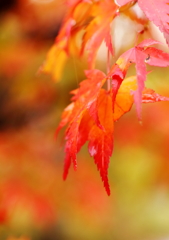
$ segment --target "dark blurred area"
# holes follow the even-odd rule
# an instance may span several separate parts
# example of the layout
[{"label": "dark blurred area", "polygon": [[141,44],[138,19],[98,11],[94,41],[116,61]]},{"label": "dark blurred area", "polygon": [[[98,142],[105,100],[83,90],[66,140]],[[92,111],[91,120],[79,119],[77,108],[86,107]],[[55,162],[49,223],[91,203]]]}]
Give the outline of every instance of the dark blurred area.
[{"label": "dark blurred area", "polygon": [[0,46],[1,53],[0,54],[0,101],[0,130],[2,131],[13,128],[20,128],[40,117],[48,112],[56,101],[57,97],[57,92],[55,84],[47,77],[41,76],[40,77],[36,74],[45,57],[45,52],[49,46],[53,43],[56,36],[59,30],[61,19],[61,15],[64,11],[61,2],[52,1],[51,3],[43,3],[31,1],[0,1],[0,19],[1,23],[0,40],[1,45]]},{"label": "dark blurred area", "polygon": [[2,15],[5,11],[9,11],[10,10],[17,5],[17,0],[7,0],[5,1],[0,1],[0,12]]}]

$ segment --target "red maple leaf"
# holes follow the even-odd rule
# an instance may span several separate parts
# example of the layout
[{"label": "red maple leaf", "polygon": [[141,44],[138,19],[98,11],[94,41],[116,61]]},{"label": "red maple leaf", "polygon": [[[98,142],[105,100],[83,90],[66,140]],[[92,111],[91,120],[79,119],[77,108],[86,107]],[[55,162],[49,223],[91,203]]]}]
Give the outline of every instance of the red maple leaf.
[{"label": "red maple leaf", "polygon": [[[66,179],[71,163],[73,163],[75,171],[77,167],[77,154],[83,145],[88,141],[88,149],[91,156],[93,157],[99,171],[108,195],[110,195],[110,189],[108,181],[108,169],[110,158],[113,152],[113,143],[114,121],[116,121],[127,112],[130,110],[134,102],[133,92],[137,90],[137,77],[135,76],[123,80],[114,99],[112,90],[108,91],[101,89],[106,80],[105,74],[98,70],[93,70],[86,73],[88,79],[84,80],[76,91],[74,91],[75,95],[72,99],[74,102],[67,107],[63,113],[62,118],[57,130],[58,132],[64,125],[68,124],[65,136],[66,143],[65,150],[66,155],[65,158],[65,162],[63,178]],[[144,88],[144,91],[141,92],[141,101],[144,103],[148,103],[160,101],[168,101],[169,98],[163,97],[155,93],[153,90]],[[113,106],[113,100],[114,102],[114,109]]]},{"label": "red maple leaf", "polygon": [[110,190],[108,182],[108,171],[109,161],[113,151],[113,139],[114,123],[113,119],[112,102],[111,94],[102,89],[99,96],[98,101],[98,113],[101,124],[104,128],[104,130],[100,129],[96,124],[93,125],[89,133],[89,143],[88,147],[90,155],[94,158],[96,164],[101,176],[104,183],[105,188],[109,196],[110,194]]},{"label": "red maple leaf", "polygon": [[[68,11],[54,45],[49,53],[46,63],[44,66],[44,71],[52,73],[56,79],[60,77],[67,59],[71,55],[75,55],[79,57],[86,52],[88,61],[89,69],[85,71],[86,79],[80,83],[79,88],[73,91],[72,102],[63,112],[61,121],[56,131],[56,136],[60,129],[67,125],[65,136],[66,145],[65,146],[65,164],[63,178],[66,179],[70,165],[73,163],[74,169],[77,170],[77,154],[85,143],[88,142],[88,149],[91,156],[93,157],[99,171],[108,195],[110,194],[110,189],[108,181],[108,169],[109,163],[113,150],[113,142],[114,122],[116,121],[132,108],[133,103],[135,103],[138,119],[141,120],[141,104],[162,101],[168,101],[169,99],[156,94],[153,90],[145,88],[145,83],[147,76],[146,64],[153,66],[165,67],[169,66],[169,54],[150,46],[160,43],[152,39],[146,39],[136,45],[125,52],[120,56],[112,67],[110,65],[110,53],[113,54],[113,50],[112,37],[110,33],[110,26],[115,17],[119,16],[119,12],[124,11],[137,3],[146,15],[146,21],[139,20],[139,17],[135,18],[144,27],[139,36],[143,36],[144,31],[147,27],[148,19],[156,24],[163,33],[168,42],[169,39],[169,32],[168,28],[169,16],[169,5],[166,0],[155,1],[153,0],[118,0],[114,1],[110,0],[68,0],[67,3],[69,7]],[[95,63],[97,52],[103,41],[105,41],[108,51],[108,71],[107,75],[99,70],[95,69]],[[131,64],[135,64],[136,72],[136,76],[125,79]],[[137,43],[140,40],[138,36]]]}]

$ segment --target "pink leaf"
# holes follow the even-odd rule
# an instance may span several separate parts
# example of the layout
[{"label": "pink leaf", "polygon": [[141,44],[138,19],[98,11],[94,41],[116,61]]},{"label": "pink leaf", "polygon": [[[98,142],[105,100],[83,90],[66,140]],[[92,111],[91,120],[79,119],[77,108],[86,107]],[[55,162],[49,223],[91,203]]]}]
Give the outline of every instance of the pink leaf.
[{"label": "pink leaf", "polygon": [[147,56],[145,60],[146,63],[153,66],[165,67],[169,66],[169,54],[164,52],[161,50],[151,47],[144,50],[144,53],[148,54],[147,55]]},{"label": "pink leaf", "polygon": [[112,40],[111,36],[110,31],[106,33],[105,40],[106,45],[108,49],[112,55],[114,54],[112,42]]},{"label": "pink leaf", "polygon": [[149,20],[153,22],[160,30],[164,35],[164,37],[166,38],[168,45],[169,43],[169,28],[168,24],[169,20],[169,5],[166,3],[169,3],[169,1],[167,0],[138,0],[138,3],[140,7],[143,11]]},{"label": "pink leaf", "polygon": [[162,43],[153,39],[147,39],[143,40],[139,45],[138,43],[137,47],[141,47],[142,48],[147,47],[151,45],[157,44],[161,44]]},{"label": "pink leaf", "polygon": [[135,59],[136,63],[137,79],[137,89],[134,93],[134,101],[136,105],[137,112],[139,120],[141,120],[141,108],[142,92],[144,88],[144,83],[146,79],[146,73],[147,75],[146,69],[145,62],[144,64],[145,56],[142,51],[141,51],[137,48],[135,48]]}]

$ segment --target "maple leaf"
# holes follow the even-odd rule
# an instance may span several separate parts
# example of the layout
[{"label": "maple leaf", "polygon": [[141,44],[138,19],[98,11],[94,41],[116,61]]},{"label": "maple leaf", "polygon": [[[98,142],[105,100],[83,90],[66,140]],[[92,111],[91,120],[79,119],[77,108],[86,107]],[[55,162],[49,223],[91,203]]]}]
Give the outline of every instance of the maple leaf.
[{"label": "maple leaf", "polygon": [[[87,79],[81,82],[79,89],[73,91],[75,95],[72,97],[73,103],[68,106],[65,110],[62,115],[62,119],[58,127],[57,132],[64,126],[69,123],[69,125],[66,131],[65,161],[63,178],[66,179],[71,162],[73,162],[74,168],[76,171],[77,165],[76,156],[82,145],[87,141],[89,141],[89,152],[94,158],[100,172],[105,187],[108,194],[110,194],[110,192],[107,175],[109,159],[112,153],[113,145],[113,137],[112,126],[113,122],[112,101],[111,97],[101,88],[106,80],[105,74],[98,70],[89,70],[91,71],[86,71]],[[101,156],[104,163],[101,164],[99,159]],[[99,137],[102,141],[100,143]],[[95,153],[93,150],[95,147]],[[106,117],[111,116],[108,118]]]},{"label": "maple leaf", "polygon": [[115,122],[116,121],[131,109],[132,106],[134,101],[133,95],[131,91],[133,91],[137,89],[137,83],[136,76],[132,76],[130,77],[125,79],[122,83],[116,96],[116,98],[114,108],[114,112],[113,117]]},{"label": "maple leaf", "polygon": [[147,72],[146,71],[145,61],[145,57],[144,53],[137,48],[135,48],[135,60],[136,64],[137,80],[137,90],[134,91],[134,98],[136,106],[138,117],[138,118],[141,122],[141,106],[142,92],[145,86],[146,76]]},{"label": "maple leaf", "polygon": [[73,100],[77,100],[83,103],[83,107],[89,110],[89,112],[93,119],[100,128],[102,128],[102,126],[100,123],[97,113],[98,106],[97,105],[97,99],[99,92],[101,88],[104,84],[106,80],[106,75],[102,72],[98,70],[94,69],[96,70],[91,70],[85,71],[87,78],[87,79],[81,82],[80,87],[73,98],[71,99]]},{"label": "maple leaf", "polygon": [[75,170],[77,169],[77,160],[76,158],[78,150],[77,148],[77,144],[79,132],[79,126],[84,113],[84,110],[82,110],[73,120],[69,126],[66,132],[66,139],[65,154],[66,152],[65,161],[65,169],[64,173],[63,178],[66,179],[68,172],[69,166],[70,168],[71,161],[73,161],[73,165]]},{"label": "maple leaf", "polygon": [[[73,91],[74,96],[72,98],[73,104],[68,106],[65,110],[63,117],[57,131],[69,122],[69,125],[66,132],[66,143],[65,150],[66,154],[65,161],[64,174],[63,176],[65,180],[72,161],[76,171],[77,165],[76,155],[86,141],[89,141],[88,149],[90,154],[94,159],[99,171],[108,195],[110,194],[110,190],[108,180],[108,168],[110,156],[112,155],[113,149],[113,137],[114,121],[116,121],[127,112],[130,110],[134,102],[135,102],[139,119],[141,119],[141,103],[161,101],[168,101],[168,99],[157,94],[152,90],[148,89],[145,89],[146,71],[146,67],[145,63],[152,65],[167,66],[169,65],[169,54],[154,48],[148,46],[158,43],[157,41],[150,39],[146,39],[135,47],[130,49],[119,57],[116,63],[112,68],[107,76],[102,72],[98,70],[89,70],[85,72],[87,77],[87,79],[81,82],[79,89]],[[136,63],[137,76],[124,80],[128,69],[132,63]],[[108,91],[101,89],[104,84],[111,77],[112,79],[112,91]]]},{"label": "maple leaf", "polygon": [[[71,162],[73,161],[74,168],[76,171],[77,165],[76,156],[81,147],[84,143],[84,136],[82,136],[81,132],[85,133],[81,130],[83,125],[82,122],[83,119],[86,114],[86,109],[90,113],[94,120],[96,120],[97,124],[101,127],[99,120],[97,117],[97,104],[93,104],[97,99],[99,95],[100,90],[106,80],[104,73],[98,70],[90,70],[86,72],[87,79],[81,82],[80,87],[74,93],[75,95],[71,98],[74,102],[68,106],[65,110],[62,115],[62,119],[56,131],[56,136],[60,129],[70,122],[66,132],[66,144],[65,149],[66,155],[65,160],[65,164],[64,179],[66,178]],[[92,111],[89,109],[92,108]]]},{"label": "maple leaf", "polygon": [[77,146],[77,152],[78,150],[78,153],[81,148],[88,140],[89,133],[91,129],[94,124],[94,121],[89,113],[89,112],[87,109],[84,114],[80,124],[79,127],[79,132]]},{"label": "maple leaf", "polygon": [[[112,41],[110,33],[110,25],[113,19],[117,15],[116,11],[118,7],[110,0],[103,1],[103,0],[97,2],[93,1],[68,1],[67,3],[69,6],[69,10],[65,17],[61,28],[54,44],[48,54],[46,60],[41,69],[43,72],[50,73],[56,80],[60,79],[66,62],[70,55],[76,56],[83,55],[85,49],[88,53],[88,61],[90,69],[94,68],[96,55],[101,43],[105,40],[106,45],[110,53],[113,54],[113,50]],[[77,43],[77,37],[79,43],[79,34],[83,35],[82,36],[82,43],[80,49]]]},{"label": "maple leaf", "polygon": [[169,66],[169,54],[165,53],[162,51],[155,48],[147,48],[145,49],[143,48],[156,43],[159,43],[151,39],[147,39],[135,47],[135,59],[137,75],[137,89],[134,93],[134,99],[136,104],[138,116],[138,117],[141,121],[141,101],[142,91],[143,91],[145,87],[146,75],[147,74],[146,69],[145,63],[149,64],[149,65],[165,67],[165,66]]},{"label": "maple leaf", "polygon": [[153,22],[160,30],[164,35],[169,46],[169,25],[168,27],[169,19],[169,4],[168,6],[169,1],[167,0],[153,1],[155,0],[138,0],[138,4],[145,14],[149,20]]},{"label": "maple leaf", "polygon": [[[65,151],[66,155],[65,160],[63,178],[66,179],[71,163],[73,162],[75,171],[77,167],[76,155],[84,144],[88,141],[88,149],[91,156],[93,157],[101,176],[105,188],[108,195],[110,195],[110,189],[108,181],[108,169],[110,158],[113,152],[113,145],[114,122],[118,120],[126,113],[130,110],[134,102],[133,90],[134,92],[137,88],[137,76],[134,76],[124,79],[117,93],[113,109],[112,105],[113,103],[112,99],[113,99],[112,91],[107,91],[101,87],[105,81],[105,74],[97,70],[87,71],[88,78],[81,83],[80,88],[74,91],[75,95],[73,98],[74,102],[67,107],[63,113],[62,118],[57,130],[58,131],[67,124],[69,124],[67,129],[65,138],[66,142]],[[144,88],[143,92],[141,94],[141,101],[144,103],[150,103],[160,101],[169,101],[169,98],[160,95],[156,93],[151,89]],[[91,106],[93,108],[94,103],[94,112],[97,112],[97,116],[97,120],[93,116],[90,111]],[[94,89],[89,88],[89,82],[91,85]],[[98,119],[100,126],[97,121]]]},{"label": "maple leaf", "polygon": [[[113,152],[113,145],[114,122],[121,118],[125,113],[129,112],[135,102],[138,119],[141,120],[141,103],[150,103],[160,101],[169,101],[169,98],[164,97],[145,87],[145,83],[147,74],[146,65],[165,67],[169,66],[169,54],[150,46],[160,43],[152,39],[148,39],[144,40],[121,55],[111,69],[109,68],[110,62],[110,54],[113,54],[113,46],[110,32],[110,25],[113,20],[118,14],[118,12],[128,9],[137,2],[147,17],[146,20],[140,21],[141,24],[145,25],[149,19],[155,23],[160,29],[168,40],[168,12],[169,6],[165,0],[157,3],[152,0],[140,0],[136,1],[126,0],[101,0],[97,1],[87,0],[68,0],[67,3],[69,7],[68,11],[64,19],[62,26],[56,39],[56,43],[48,53],[47,60],[43,67],[44,71],[52,73],[55,79],[60,78],[66,62],[69,56],[73,55],[82,56],[86,50],[89,69],[85,71],[86,79],[80,83],[79,88],[72,91],[73,97],[71,98],[72,102],[64,111],[59,125],[56,131],[56,137],[61,128],[67,126],[65,134],[65,157],[63,178],[66,179],[70,167],[72,163],[75,170],[77,169],[77,154],[85,143],[88,142],[88,150],[91,156],[93,157],[101,176],[103,183],[108,195],[110,195],[110,189],[108,179],[108,170],[110,158]],[[108,49],[108,73],[107,75],[99,70],[95,69],[95,63],[97,51],[104,40]],[[126,75],[131,64],[135,64],[136,72],[136,76],[125,79]],[[107,81],[107,90],[103,89]],[[162,11],[165,7],[164,13],[162,17]]]},{"label": "maple leaf", "polygon": [[167,0],[153,1],[155,0],[139,0],[135,1],[129,0],[116,0],[116,4],[121,7],[124,6],[129,3],[134,3],[138,2],[139,7],[140,7],[148,19],[154,23],[160,30],[163,34],[166,39],[168,46],[169,44],[169,24],[168,26],[169,20],[169,1]]},{"label": "maple leaf", "polygon": [[61,27],[58,35],[56,38],[55,42],[49,51],[47,55],[46,60],[40,70],[45,73],[50,73],[54,79],[58,81],[61,78],[63,70],[69,56],[78,56],[80,52],[77,44],[76,41],[77,36],[81,30],[85,27],[90,18],[92,7],[91,1],[82,0],[76,1],[69,1],[71,0],[67,1],[68,7],[69,5],[68,11],[63,21],[62,27]]},{"label": "maple leaf", "polygon": [[102,72],[98,70],[88,70],[90,71],[86,71],[86,73],[87,79],[81,82],[80,85],[79,89],[77,89],[71,92],[75,95],[72,98],[72,102],[69,106],[65,108],[64,112],[62,114],[61,121],[56,131],[56,136],[62,127],[63,128],[68,122],[72,122],[75,118],[79,116],[84,109],[90,109],[90,107],[97,97],[101,88],[106,80],[106,75]]},{"label": "maple leaf", "polygon": [[[137,78],[136,76],[132,76],[127,78],[122,82],[122,83],[117,94],[115,103],[114,114],[113,116],[115,121],[119,120],[125,113],[129,112],[134,102],[133,91],[135,91],[137,88]],[[169,98],[167,97],[162,96],[154,92],[156,91],[153,90],[148,88],[144,88],[141,98],[142,103],[152,103],[162,101],[169,101]]]},{"label": "maple leaf", "polygon": [[74,102],[73,102],[67,106],[64,110],[62,114],[61,120],[57,128],[55,133],[55,137],[57,137],[58,134],[61,128],[62,128],[67,124],[69,123],[67,122],[70,122],[72,114],[72,111],[74,107]]},{"label": "maple leaf", "polygon": [[160,43],[152,39],[146,39],[139,44],[133,48],[129,49],[129,50],[122,54],[113,66],[108,75],[109,79],[111,77],[112,81],[113,95],[113,102],[115,102],[116,95],[125,77],[129,67],[132,63],[135,63],[137,76],[137,89],[133,92],[136,105],[137,112],[138,118],[141,122],[141,105],[142,91],[144,90],[145,86],[146,77],[147,73],[146,68],[146,63],[150,65],[164,67],[169,66],[169,54],[155,48],[150,47],[148,46]]},{"label": "maple leaf", "polygon": [[155,92],[154,90],[150,89],[146,89],[143,91],[142,102],[143,103],[153,103],[163,101],[169,101],[169,97],[165,97],[160,95],[156,93]]},{"label": "maple leaf", "polygon": [[116,62],[112,67],[108,74],[108,79],[112,80],[113,99],[113,107],[114,109],[114,104],[116,97],[118,91],[125,77],[129,67],[133,61],[133,51],[134,49],[132,48],[120,56]]},{"label": "maple leaf", "polygon": [[53,79],[58,80],[60,79],[66,62],[68,58],[67,54],[66,53],[63,49],[65,45],[65,41],[62,42],[60,42],[57,46],[56,44],[52,46],[50,50],[49,50],[47,55],[46,60],[43,65],[39,70],[45,73],[50,73],[52,75]]},{"label": "maple leaf", "polygon": [[109,196],[110,194],[110,190],[108,182],[108,171],[109,161],[113,151],[113,138],[114,124],[113,120],[112,103],[111,95],[110,94],[105,91],[107,90],[102,89],[99,96],[98,101],[98,113],[101,124],[104,126],[104,130],[101,130],[95,123],[93,126],[90,131],[89,136],[89,143],[88,147],[90,155],[95,158],[94,159],[101,176],[104,183],[105,188]]},{"label": "maple leaf", "polygon": [[111,54],[113,54],[113,50],[111,37],[110,32],[110,25],[112,21],[117,15],[116,11],[117,7],[112,0],[106,0],[104,1],[98,1],[98,3],[94,5],[92,13],[92,20],[87,26],[84,33],[81,51],[82,55],[85,49],[88,51],[88,58],[89,68],[94,68],[95,64],[96,52],[97,54],[98,49],[103,41],[104,39]]},{"label": "maple leaf", "polygon": [[144,50],[144,53],[147,54],[147,58],[145,60],[146,63],[153,66],[165,67],[169,66],[169,54],[164,52],[161,50],[151,47],[148,48]]}]

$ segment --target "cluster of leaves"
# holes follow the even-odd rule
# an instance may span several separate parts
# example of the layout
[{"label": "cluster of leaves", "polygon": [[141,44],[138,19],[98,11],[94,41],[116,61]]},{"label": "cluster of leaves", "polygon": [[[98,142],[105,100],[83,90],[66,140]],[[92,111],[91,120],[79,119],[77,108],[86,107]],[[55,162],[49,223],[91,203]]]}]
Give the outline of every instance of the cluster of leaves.
[{"label": "cluster of leaves", "polygon": [[[61,121],[57,129],[57,134],[63,126],[68,125],[65,135],[66,143],[65,149],[66,157],[65,155],[64,179],[66,179],[71,162],[76,170],[77,166],[77,154],[83,145],[88,141],[88,149],[91,156],[93,157],[99,171],[108,195],[110,195],[110,189],[108,181],[108,171],[109,161],[113,151],[113,141],[114,123],[122,116],[131,109],[133,103],[135,103],[139,121],[141,121],[141,104],[162,101],[168,101],[169,98],[161,96],[151,89],[145,87],[146,76],[147,76],[146,64],[153,66],[165,67],[169,66],[169,54],[150,46],[160,42],[152,39],[145,39],[141,42],[137,43],[134,47],[123,53],[111,67],[110,64],[110,57],[114,51],[111,33],[111,24],[115,18],[119,16],[121,12],[128,11],[132,6],[136,4],[141,8],[145,15],[144,21],[135,14],[134,16],[129,14],[128,16],[142,24],[143,30],[138,34],[143,34],[147,26],[148,21],[152,21],[160,30],[166,39],[167,45],[169,38],[169,30],[168,26],[169,18],[169,1],[165,0],[156,1],[152,0],[140,0],[136,1],[126,0],[101,0],[97,1],[93,0],[67,0],[68,8],[69,9],[59,33],[56,38],[56,42],[48,53],[47,59],[43,67],[43,71],[51,73],[54,79],[60,79],[65,63],[70,56],[75,54],[79,57],[87,53],[88,66],[88,70],[85,71],[86,79],[82,81],[79,88],[73,91],[72,103],[64,110]],[[96,58],[98,50],[104,40],[108,49],[107,68],[108,69],[106,74],[95,68]],[[135,64],[136,72],[136,76],[125,78],[131,64]],[[104,87],[107,83],[107,88]]]}]

